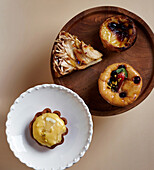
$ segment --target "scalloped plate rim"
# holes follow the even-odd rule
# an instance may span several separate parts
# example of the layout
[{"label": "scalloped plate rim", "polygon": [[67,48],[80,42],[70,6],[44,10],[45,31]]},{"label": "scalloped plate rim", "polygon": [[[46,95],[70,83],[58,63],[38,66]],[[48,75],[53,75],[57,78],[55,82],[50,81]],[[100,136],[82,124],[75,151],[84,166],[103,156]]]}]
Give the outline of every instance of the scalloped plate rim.
[{"label": "scalloped plate rim", "polygon": [[[7,119],[5,125],[6,125],[6,129],[5,132],[7,137],[7,141],[11,150],[15,156],[16,157],[23,163],[29,167],[37,169],[41,169],[40,168],[36,166],[31,164],[30,162],[26,162],[25,160],[21,159],[17,152],[15,150],[11,142],[11,140],[9,134],[10,133],[9,128],[10,115],[15,106],[20,102],[21,98],[24,98],[27,94],[32,92],[34,90],[38,90],[40,88],[49,88],[47,87],[54,88],[60,88],[58,89],[63,90],[72,95],[76,98],[77,98],[84,108],[85,109],[88,116],[89,126],[89,137],[87,139],[86,145],[84,146],[82,150],[78,155],[78,156],[74,158],[69,162],[67,164],[65,167],[60,167],[57,169],[63,169],[71,167],[71,166],[79,161],[84,155],[88,149],[92,139],[93,131],[93,123],[91,114],[88,107],[80,96],[76,93],[70,89],[61,85],[53,84],[43,84],[41,85],[37,85],[28,89],[24,92],[19,95],[20,96],[16,98],[14,102],[11,106],[9,111],[7,115]],[[56,170],[53,168],[51,168],[51,170]],[[42,168],[45,169],[47,168]]]}]

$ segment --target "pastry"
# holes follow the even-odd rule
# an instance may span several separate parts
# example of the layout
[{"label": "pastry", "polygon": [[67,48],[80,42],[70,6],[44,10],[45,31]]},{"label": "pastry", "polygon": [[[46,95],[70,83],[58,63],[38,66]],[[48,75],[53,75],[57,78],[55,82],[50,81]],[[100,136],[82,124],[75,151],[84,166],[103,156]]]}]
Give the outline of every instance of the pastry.
[{"label": "pastry", "polygon": [[100,37],[104,47],[105,48],[109,49],[107,50],[115,51],[120,52],[118,51],[123,51],[129,48],[135,43],[137,34],[136,33],[136,27],[134,23],[131,19],[124,15],[118,15],[107,18],[104,22],[103,22],[100,28]]},{"label": "pastry", "polygon": [[58,111],[51,112],[51,111],[48,107],[41,112],[37,113],[34,118],[31,122],[29,126],[30,128],[30,133],[32,137],[36,142],[42,146],[44,146],[51,149],[55,148],[58,145],[62,144],[64,141],[64,134],[65,136],[68,132],[68,130],[66,126],[65,125],[67,124],[67,120],[64,118],[60,117],[60,112]]},{"label": "pastry", "polygon": [[134,68],[129,65],[125,63],[116,63],[107,67],[103,73],[101,73],[98,81],[99,91],[102,97],[108,102],[113,105],[122,107],[132,103],[137,99],[140,93],[142,86],[142,79],[140,75]]},{"label": "pastry", "polygon": [[55,75],[55,77],[60,77],[70,73],[75,70],[80,70],[84,69],[101,61],[102,59],[102,54],[96,50],[92,49],[94,48],[89,45],[87,45],[82,41],[81,41],[75,36],[70,34],[70,33],[63,31],[61,31],[58,36],[58,37],[55,42],[52,53],[52,67],[54,71]]}]

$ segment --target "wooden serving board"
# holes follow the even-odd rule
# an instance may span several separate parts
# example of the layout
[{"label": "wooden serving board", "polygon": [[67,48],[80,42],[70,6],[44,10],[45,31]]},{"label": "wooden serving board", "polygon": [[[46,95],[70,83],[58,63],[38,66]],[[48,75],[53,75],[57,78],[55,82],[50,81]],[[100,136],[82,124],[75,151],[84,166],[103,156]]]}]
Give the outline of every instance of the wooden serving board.
[{"label": "wooden serving board", "polygon": [[[154,36],[151,30],[147,24],[139,17],[133,13],[121,8],[105,6],[103,7],[98,7],[86,10],[77,15],[68,22],[62,29],[63,30],[77,36],[87,44],[91,44],[95,49],[103,53],[103,60],[99,63],[84,70],[80,71],[76,71],[72,73],[61,78],[55,78],[53,72],[51,64],[51,71],[54,79],[54,83],[62,85],[71,89],[77,93],[85,102],[88,106],[90,110],[93,115],[102,116],[106,116],[115,115],[126,111],[136,106],[140,103],[146,98],[153,88],[154,84]],[[98,79],[100,75],[108,65],[118,62],[124,62],[129,64],[133,67],[139,72],[143,79],[143,85],[142,90],[138,99],[133,103],[125,107],[119,107],[113,106],[106,102],[100,95],[98,89]],[[123,52],[110,52],[103,48],[103,46],[99,37],[99,30],[100,26],[104,20],[108,17],[113,16],[118,14],[123,14],[128,16],[134,21],[137,28],[137,39],[134,45],[129,49]],[[52,62],[52,55],[51,60]]]}]

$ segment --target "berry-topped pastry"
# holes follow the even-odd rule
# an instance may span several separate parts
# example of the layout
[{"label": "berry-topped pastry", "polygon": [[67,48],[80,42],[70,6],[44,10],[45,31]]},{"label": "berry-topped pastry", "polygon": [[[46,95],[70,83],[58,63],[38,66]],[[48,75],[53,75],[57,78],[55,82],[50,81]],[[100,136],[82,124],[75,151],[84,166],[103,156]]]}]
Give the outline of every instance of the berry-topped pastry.
[{"label": "berry-topped pastry", "polygon": [[68,132],[68,130],[66,126],[65,125],[67,124],[67,120],[64,118],[60,117],[60,112],[58,111],[51,112],[51,111],[48,107],[41,112],[37,113],[34,118],[31,122],[29,126],[30,128],[30,132],[33,139],[42,146],[45,146],[51,149],[55,148],[58,145],[62,144],[64,141],[64,134],[65,136]]},{"label": "berry-topped pastry", "polygon": [[134,68],[129,65],[125,63],[116,63],[107,67],[104,72],[100,75],[98,82],[99,87],[99,91],[102,97],[108,102],[113,105],[118,106],[122,106],[122,107],[132,103],[133,102],[137,99],[140,93],[142,86],[142,79],[140,75]]},{"label": "berry-topped pastry", "polygon": [[122,15],[116,15],[118,16],[113,16],[106,19],[102,24],[100,28],[100,37],[103,44],[104,48],[106,48],[112,51],[121,51],[125,50],[129,48],[135,43],[136,37],[136,28],[134,23],[131,19],[126,16]]}]

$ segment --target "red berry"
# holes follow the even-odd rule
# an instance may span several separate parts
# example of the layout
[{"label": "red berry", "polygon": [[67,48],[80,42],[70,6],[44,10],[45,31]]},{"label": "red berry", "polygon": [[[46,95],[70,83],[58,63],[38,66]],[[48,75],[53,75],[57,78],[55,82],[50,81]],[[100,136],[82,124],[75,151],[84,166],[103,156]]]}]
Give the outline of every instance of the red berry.
[{"label": "red berry", "polygon": [[125,78],[125,74],[126,73],[123,72],[119,73],[117,77],[118,87],[117,91],[119,91],[120,88]]}]

